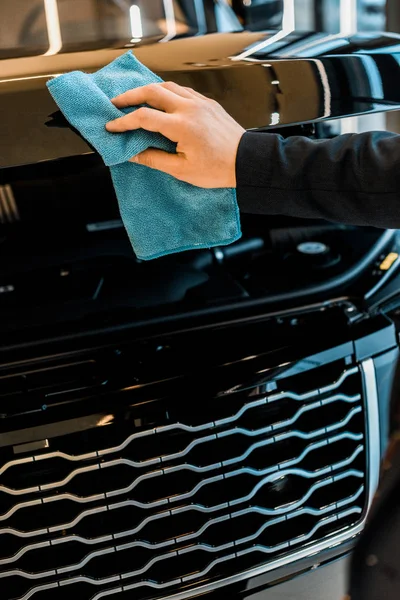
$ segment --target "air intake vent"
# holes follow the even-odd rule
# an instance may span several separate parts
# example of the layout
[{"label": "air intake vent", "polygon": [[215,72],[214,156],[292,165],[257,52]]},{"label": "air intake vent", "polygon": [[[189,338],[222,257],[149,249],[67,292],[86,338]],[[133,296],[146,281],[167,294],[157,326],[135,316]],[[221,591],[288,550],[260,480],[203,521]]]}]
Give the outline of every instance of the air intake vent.
[{"label": "air intake vent", "polygon": [[[123,596],[125,591],[134,590],[135,598],[163,597],[184,591],[188,597],[202,586],[218,586],[220,581],[249,572],[258,574],[349,538],[360,531],[370,497],[371,479],[365,468],[371,458],[366,407],[377,400],[372,362],[352,367],[339,360],[328,368],[320,367],[306,373],[277,380],[272,386],[253,386],[235,393],[204,395],[203,402],[193,401],[196,380],[184,389],[172,380],[163,396],[157,383],[134,405],[127,391],[98,399],[102,412],[81,415],[77,402],[68,405],[75,419],[62,420],[53,394],[49,419],[36,427],[4,432],[0,458],[0,579],[9,599],[68,600],[75,594],[84,600]],[[38,388],[65,390],[67,398],[78,397],[74,383],[81,382],[79,389],[99,391],[105,385],[94,360],[54,370],[30,372],[30,379]],[[17,413],[9,414],[3,422],[19,424]]]}]

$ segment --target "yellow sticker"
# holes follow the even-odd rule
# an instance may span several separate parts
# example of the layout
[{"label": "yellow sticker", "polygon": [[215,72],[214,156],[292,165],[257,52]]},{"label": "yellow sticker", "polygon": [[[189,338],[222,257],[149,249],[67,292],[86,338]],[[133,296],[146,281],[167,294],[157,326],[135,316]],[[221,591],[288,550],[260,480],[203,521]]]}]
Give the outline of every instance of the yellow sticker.
[{"label": "yellow sticker", "polygon": [[380,265],[380,270],[385,271],[389,270],[395,261],[399,258],[399,254],[394,252],[390,252],[382,262]]}]

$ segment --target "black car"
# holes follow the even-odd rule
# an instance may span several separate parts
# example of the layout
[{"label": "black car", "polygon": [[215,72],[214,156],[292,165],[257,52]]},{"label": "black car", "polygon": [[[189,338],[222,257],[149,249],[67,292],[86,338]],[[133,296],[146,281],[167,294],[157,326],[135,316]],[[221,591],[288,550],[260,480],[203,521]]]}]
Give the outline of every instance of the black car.
[{"label": "black car", "polygon": [[[398,36],[385,34],[332,39],[321,34],[293,33],[277,41],[275,34],[235,30],[239,21],[232,12],[233,32],[219,31],[214,6],[205,3],[203,30],[182,9],[179,30],[167,41],[168,25],[159,19],[147,37],[119,39],[119,27],[127,27],[128,16],[116,4],[101,14],[86,44],[82,1],[80,16],[65,12],[69,41],[64,43],[62,26],[48,33],[1,49],[0,82],[0,581],[4,600],[55,600],[115,598],[242,598],[336,600],[345,592],[345,563],[363,528],[379,477],[380,461],[388,440],[390,390],[398,354],[400,240],[397,232],[279,216],[242,215],[243,238],[231,246],[182,253],[143,263],[135,257],[121,222],[109,172],[86,142],[67,124],[44,85],[52,77],[73,69],[96,70],[129,49],[163,78],[192,87],[220,102],[245,128],[320,139],[336,135],[342,118],[378,114],[400,109]],[[35,15],[24,30],[34,32]]]}]

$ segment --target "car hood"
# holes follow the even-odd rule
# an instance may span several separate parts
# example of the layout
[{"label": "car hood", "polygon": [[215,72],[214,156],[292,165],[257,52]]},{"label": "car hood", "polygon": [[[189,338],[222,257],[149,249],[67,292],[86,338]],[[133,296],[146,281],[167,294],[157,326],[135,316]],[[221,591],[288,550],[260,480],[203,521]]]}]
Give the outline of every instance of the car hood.
[{"label": "car hood", "polygon": [[230,114],[247,129],[273,128],[396,109],[400,108],[400,93],[397,85],[400,57],[400,36],[385,34],[345,36],[292,32],[285,36],[281,33],[240,31],[182,38],[161,43],[157,40],[123,44],[116,48],[88,49],[84,45],[78,51],[36,56],[4,57],[0,62],[0,168],[16,166],[93,152],[85,141],[62,123],[50,117],[58,110],[46,89],[46,82],[51,78],[72,70],[95,71],[130,49],[147,66],[164,79],[192,87],[221,103]]}]

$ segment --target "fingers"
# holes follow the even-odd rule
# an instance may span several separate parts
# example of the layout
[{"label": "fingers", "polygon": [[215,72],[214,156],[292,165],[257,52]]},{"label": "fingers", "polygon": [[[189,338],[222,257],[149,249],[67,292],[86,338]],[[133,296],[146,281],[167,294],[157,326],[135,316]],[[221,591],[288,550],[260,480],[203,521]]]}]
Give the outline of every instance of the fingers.
[{"label": "fingers", "polygon": [[149,149],[132,158],[131,161],[138,164],[144,165],[150,168],[159,170],[178,178],[180,178],[185,159],[181,154],[172,154],[161,150],[153,149]]},{"label": "fingers", "polygon": [[210,99],[193,89],[189,87],[184,87],[177,84],[173,82],[165,82],[160,84],[163,87],[180,96],[184,98],[190,99],[194,99],[196,98],[204,100],[210,100]]},{"label": "fingers", "polygon": [[133,112],[109,122],[106,125],[107,131],[114,133],[124,132],[141,128],[148,131],[160,133],[174,142],[178,142],[177,135],[176,118],[172,115],[151,108],[143,107]]},{"label": "fingers", "polygon": [[190,88],[181,86],[173,82],[168,81],[170,82],[164,82],[160,84],[160,86],[181,97],[187,99],[194,99],[195,97],[194,91]]},{"label": "fingers", "polygon": [[211,99],[207,97],[202,94],[191,88],[184,88],[190,91],[192,93],[193,97],[204,100],[210,101]]},{"label": "fingers", "polygon": [[114,105],[118,108],[125,108],[131,106],[137,106],[142,104],[146,104],[159,110],[170,113],[177,111],[181,104],[181,95],[174,93],[162,84],[151,84],[130,90],[118,96],[111,100]]}]

